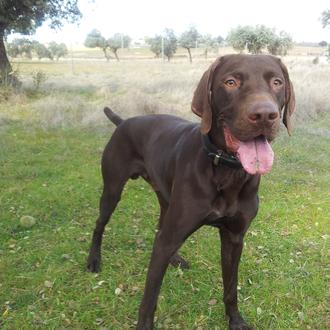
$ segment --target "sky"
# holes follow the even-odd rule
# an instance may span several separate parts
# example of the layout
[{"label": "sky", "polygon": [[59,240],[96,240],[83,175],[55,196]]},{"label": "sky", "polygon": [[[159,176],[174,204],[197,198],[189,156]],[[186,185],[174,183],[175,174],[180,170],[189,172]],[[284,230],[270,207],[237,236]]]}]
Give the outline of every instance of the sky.
[{"label": "sky", "polygon": [[330,28],[323,29],[320,19],[322,11],[330,8],[330,0],[316,0],[312,1],[304,0],[297,1],[283,0],[270,1],[264,0],[236,0],[232,1],[198,0],[118,0],[114,1],[108,0],[79,0],[79,7],[82,13],[83,17],[78,24],[65,24],[61,30],[57,31],[52,30],[45,24],[38,29],[34,39],[44,43],[51,41],[62,42],[75,45],[82,45],[87,34],[93,29],[97,29],[107,38],[118,32],[119,33],[127,34],[134,39],[161,34],[165,28],[172,28],[177,36],[193,25],[203,34],[209,33],[215,36],[225,37],[230,30],[240,25],[253,25],[262,24],[270,28],[275,28],[277,33],[283,30],[289,33],[296,42],[319,42],[323,40],[330,42]]}]

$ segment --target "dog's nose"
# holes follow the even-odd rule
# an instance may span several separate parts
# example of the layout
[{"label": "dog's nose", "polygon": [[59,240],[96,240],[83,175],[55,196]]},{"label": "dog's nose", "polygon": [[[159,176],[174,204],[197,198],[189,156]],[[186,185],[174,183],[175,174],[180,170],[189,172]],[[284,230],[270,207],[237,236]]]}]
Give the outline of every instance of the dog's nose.
[{"label": "dog's nose", "polygon": [[259,102],[249,107],[248,112],[248,119],[251,123],[256,124],[272,124],[279,116],[279,112],[274,104],[270,102]]}]

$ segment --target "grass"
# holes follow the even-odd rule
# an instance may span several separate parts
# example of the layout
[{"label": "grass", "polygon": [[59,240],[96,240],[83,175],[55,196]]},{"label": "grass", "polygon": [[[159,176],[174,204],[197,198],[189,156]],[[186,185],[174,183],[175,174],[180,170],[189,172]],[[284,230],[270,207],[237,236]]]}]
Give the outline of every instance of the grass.
[{"label": "grass", "polygon": [[[9,329],[129,329],[134,327],[141,298],[159,210],[155,196],[149,186],[141,180],[129,182],[124,191],[122,199],[105,234],[103,249],[103,271],[97,275],[85,272],[85,262],[97,213],[98,199],[102,188],[99,166],[101,152],[113,129],[100,110],[104,104],[114,105],[126,117],[137,112],[162,111],[162,104],[168,112],[176,111],[187,118],[191,94],[198,77],[209,62],[200,62],[193,66],[179,62],[164,66],[150,62],[137,62],[113,65],[105,71],[105,63],[76,63],[76,72],[72,75],[64,62],[46,68],[36,63],[22,64],[21,71],[25,92],[0,103],[0,293],[0,328]],[[261,208],[246,237],[240,270],[239,287],[240,309],[249,322],[259,329],[326,329],[330,327],[328,310],[329,294],[329,193],[330,170],[328,102],[325,97],[320,105],[323,115],[316,113],[301,116],[298,126],[292,138],[288,138],[284,131],[274,144],[276,160],[272,173],[263,178],[260,192]],[[188,239],[181,252],[191,262],[191,270],[183,272],[171,266],[167,272],[159,299],[156,327],[166,329],[226,329],[222,296],[221,274],[219,267],[219,242],[217,230],[210,228],[203,228]],[[47,70],[48,79],[39,91],[34,91],[29,74],[38,69]],[[23,228],[18,221],[23,214],[36,217],[37,223],[31,228]],[[292,68],[294,77],[299,87],[300,70]],[[302,89],[298,94],[298,102],[306,91]]]}]

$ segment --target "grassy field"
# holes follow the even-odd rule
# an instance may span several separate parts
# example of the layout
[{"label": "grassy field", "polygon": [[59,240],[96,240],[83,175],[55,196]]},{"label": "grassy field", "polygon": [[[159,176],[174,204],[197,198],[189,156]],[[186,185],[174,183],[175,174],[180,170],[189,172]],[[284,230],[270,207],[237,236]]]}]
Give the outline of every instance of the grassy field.
[{"label": "grassy field", "polygon": [[[85,272],[85,262],[97,213],[98,201],[102,187],[99,166],[101,153],[114,128],[102,113],[103,105],[109,105],[124,117],[150,113],[170,113],[196,120],[189,112],[191,96],[198,80],[210,61],[200,59],[191,65],[179,59],[171,63],[143,59],[122,62],[82,61],[52,63],[46,62],[22,62],[14,64],[24,85],[19,95],[5,89],[0,92],[0,320],[0,329],[130,329],[134,327],[143,290],[147,267],[159,212],[156,199],[148,185],[141,180],[129,182],[124,191],[122,199],[105,234],[103,249],[103,271],[97,275]],[[284,130],[274,144],[276,159],[273,171],[263,178],[260,192],[261,208],[246,237],[240,270],[239,285],[240,308],[245,318],[258,329],[329,329],[329,286],[330,140],[330,65],[311,65],[312,58],[291,57],[284,59],[290,70],[297,94],[296,130],[290,139]],[[191,262],[191,270],[185,271],[170,267],[165,278],[158,305],[156,327],[160,329],[226,329],[219,264],[219,239],[216,229],[203,228],[186,241],[181,253]],[[19,220],[24,215],[34,216],[37,222],[32,228],[21,227]],[[38,85],[35,80],[39,71],[47,78]]]}]

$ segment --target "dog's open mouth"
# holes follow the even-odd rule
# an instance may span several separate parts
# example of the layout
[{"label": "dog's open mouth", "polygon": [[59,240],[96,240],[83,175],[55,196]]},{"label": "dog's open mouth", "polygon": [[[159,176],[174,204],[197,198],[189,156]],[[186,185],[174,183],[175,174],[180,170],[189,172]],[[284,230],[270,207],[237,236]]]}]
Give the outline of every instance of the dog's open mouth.
[{"label": "dog's open mouth", "polygon": [[274,153],[270,145],[265,136],[260,135],[250,140],[244,142],[239,140],[233,136],[228,127],[224,127],[224,134],[228,151],[233,152],[239,159],[242,165],[246,172],[253,175],[258,174],[265,174],[271,171],[274,157]]}]

